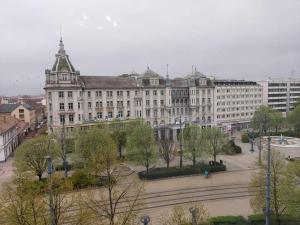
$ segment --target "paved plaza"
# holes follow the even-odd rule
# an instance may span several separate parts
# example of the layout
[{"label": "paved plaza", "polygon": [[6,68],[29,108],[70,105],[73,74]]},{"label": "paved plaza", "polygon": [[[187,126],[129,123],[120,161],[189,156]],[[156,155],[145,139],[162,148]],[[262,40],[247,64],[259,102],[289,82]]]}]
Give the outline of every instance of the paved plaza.
[{"label": "paved plaza", "polygon": [[[212,174],[210,178],[205,178],[201,175],[188,176],[150,181],[145,181],[144,185],[145,187],[145,206],[141,213],[150,215],[152,219],[152,225],[158,225],[162,214],[165,214],[176,205],[186,205],[190,202],[194,202],[201,201],[207,208],[211,216],[226,215],[241,215],[246,216],[253,213],[249,203],[250,195],[248,188],[249,183],[253,174],[257,169],[258,147],[254,146],[254,152],[250,152],[250,144],[240,143],[240,134],[236,134],[235,142],[242,147],[242,154],[230,156],[228,155],[221,155],[217,157],[218,160],[222,159],[227,167],[227,171]],[[11,158],[9,161],[0,164],[0,188],[3,183],[12,179],[14,173],[14,169]],[[300,157],[300,148],[287,148],[275,147],[288,157]],[[171,165],[179,165],[179,160],[177,157]],[[144,170],[144,167],[132,167],[137,171]],[[190,160],[184,160],[184,164],[191,164]],[[164,162],[160,161],[157,166],[164,166]]]}]

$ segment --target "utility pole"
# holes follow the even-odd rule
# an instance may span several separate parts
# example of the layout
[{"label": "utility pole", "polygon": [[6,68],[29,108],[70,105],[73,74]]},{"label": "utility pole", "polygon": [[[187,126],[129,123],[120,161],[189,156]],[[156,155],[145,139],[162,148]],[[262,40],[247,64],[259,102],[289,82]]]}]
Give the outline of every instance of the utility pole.
[{"label": "utility pole", "polygon": [[261,158],[262,144],[262,124],[260,124],[259,133],[259,164],[260,166],[262,162]]},{"label": "utility pole", "polygon": [[64,175],[65,178],[69,177],[68,176],[68,166],[67,157],[66,150],[65,135],[65,120],[63,120],[63,126],[61,134],[61,146],[63,155],[62,159],[63,158]]},{"label": "utility pole", "polygon": [[183,146],[182,139],[183,135],[182,128],[182,122],[181,113],[180,115],[180,168],[184,167],[183,166]]},{"label": "utility pole", "polygon": [[266,210],[265,214],[266,218],[266,225],[270,225],[270,190],[271,186],[270,188],[271,169],[271,138],[269,135],[268,140],[268,149],[267,162],[267,166],[266,183]]},{"label": "utility pole", "polygon": [[47,164],[49,179],[49,205],[51,220],[51,225],[56,225],[55,218],[55,212],[53,200],[53,194],[52,181],[53,167],[52,160],[51,156],[47,156],[46,161],[47,159]]}]

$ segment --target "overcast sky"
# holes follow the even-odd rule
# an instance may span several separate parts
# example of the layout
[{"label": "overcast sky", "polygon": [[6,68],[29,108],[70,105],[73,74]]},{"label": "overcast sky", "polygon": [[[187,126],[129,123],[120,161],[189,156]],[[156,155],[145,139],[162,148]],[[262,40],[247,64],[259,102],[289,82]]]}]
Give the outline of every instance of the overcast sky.
[{"label": "overcast sky", "polygon": [[215,75],[220,78],[249,79],[265,79],[270,76],[300,77],[300,0],[294,0],[2,0],[0,11],[0,95],[35,94],[43,93],[44,79],[44,69],[52,67],[58,47],[61,25],[65,48],[75,68],[80,71],[82,75],[118,75],[124,73],[130,73],[133,69],[138,72],[144,71],[147,65],[155,71],[162,75],[166,75],[166,64],[169,64],[169,72],[171,77],[183,76],[191,72],[192,65],[196,65],[197,69],[207,75]]}]

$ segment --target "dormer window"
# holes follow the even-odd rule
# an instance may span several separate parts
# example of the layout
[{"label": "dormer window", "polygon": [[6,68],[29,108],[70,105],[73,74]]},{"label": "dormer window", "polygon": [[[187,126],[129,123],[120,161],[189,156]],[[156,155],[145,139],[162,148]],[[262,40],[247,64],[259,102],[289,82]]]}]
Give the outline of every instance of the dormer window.
[{"label": "dormer window", "polygon": [[68,80],[68,74],[64,73],[62,75],[62,80],[64,80],[64,81]]},{"label": "dormer window", "polygon": [[150,82],[151,85],[158,85],[159,84],[159,80],[157,79],[151,79]]}]

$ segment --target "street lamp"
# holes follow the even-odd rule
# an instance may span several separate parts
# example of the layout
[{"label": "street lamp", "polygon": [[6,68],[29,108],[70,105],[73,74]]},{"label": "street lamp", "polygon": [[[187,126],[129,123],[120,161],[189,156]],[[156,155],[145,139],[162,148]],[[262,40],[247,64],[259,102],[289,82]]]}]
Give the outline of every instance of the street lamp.
[{"label": "street lamp", "polygon": [[253,149],[254,141],[254,132],[251,130],[247,130],[248,135],[250,144],[251,145],[250,152],[254,152],[254,147]]},{"label": "street lamp", "polygon": [[144,225],[148,225],[150,222],[150,217],[146,215],[145,215],[140,218],[140,222]]},{"label": "street lamp", "polygon": [[270,201],[271,197],[270,193],[271,189],[270,185],[271,181],[270,182],[271,176],[271,138],[269,135],[268,140],[268,150],[267,163],[267,167],[266,184],[266,210],[265,214],[266,218],[266,225],[270,225]]},{"label": "street lamp", "polygon": [[189,210],[192,216],[192,225],[197,225],[197,214],[199,213],[199,209],[195,207],[190,207]]},{"label": "street lamp", "polygon": [[52,175],[54,171],[53,170],[53,165],[51,156],[47,156],[46,158],[47,164],[47,170],[49,177],[49,205],[51,220],[51,225],[55,225],[55,212],[53,200],[53,196],[52,181]]}]

